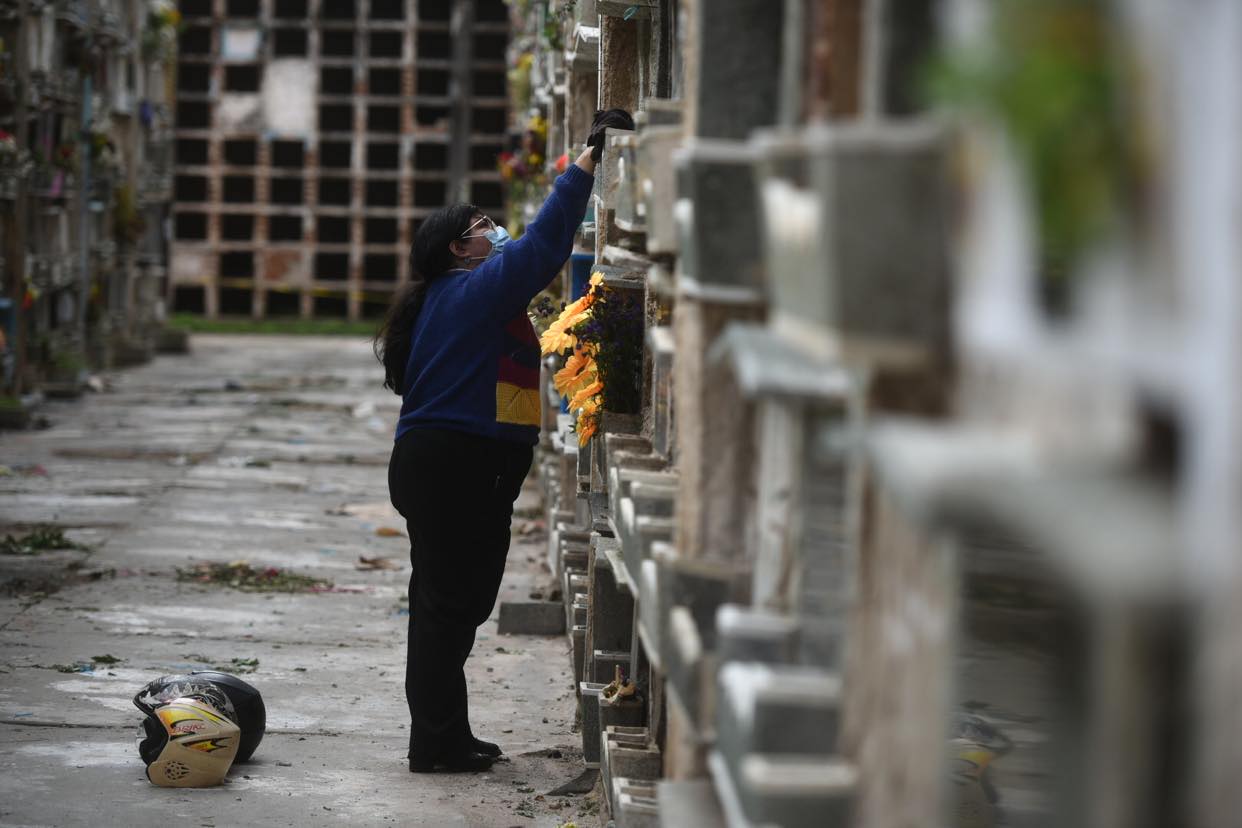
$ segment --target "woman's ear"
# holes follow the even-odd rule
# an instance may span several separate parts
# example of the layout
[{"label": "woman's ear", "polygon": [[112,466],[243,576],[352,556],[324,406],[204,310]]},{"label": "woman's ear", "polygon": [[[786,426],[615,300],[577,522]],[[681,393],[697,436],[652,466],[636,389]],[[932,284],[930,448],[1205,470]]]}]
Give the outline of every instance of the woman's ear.
[{"label": "woman's ear", "polygon": [[466,244],[459,240],[455,240],[449,243],[449,247],[450,253],[457,259],[464,259],[468,254],[468,250]]}]

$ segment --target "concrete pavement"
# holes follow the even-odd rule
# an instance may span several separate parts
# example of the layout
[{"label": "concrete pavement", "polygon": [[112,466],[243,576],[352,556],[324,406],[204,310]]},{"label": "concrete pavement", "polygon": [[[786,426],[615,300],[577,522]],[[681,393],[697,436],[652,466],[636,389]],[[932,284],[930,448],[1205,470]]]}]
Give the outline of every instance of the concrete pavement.
[{"label": "concrete pavement", "polygon": [[[402,686],[409,545],[387,499],[386,466],[399,399],[380,388],[381,373],[367,342],[348,338],[199,336],[190,356],[164,356],[149,365],[104,377],[109,387],[77,401],[48,403],[49,430],[0,433],[0,535],[21,533],[34,524],[53,524],[87,548],[0,557],[0,825],[337,825],[592,825],[600,822],[593,799],[543,796],[582,768],[565,637],[497,636],[494,611],[467,665],[475,732],[502,745],[512,760],[483,775],[412,775],[405,762],[408,726]],[[234,766],[227,784],[211,790],[160,789],[148,783],[134,742],[140,715],[129,699],[150,678],[210,665],[239,672],[264,693],[269,731],[251,763]],[[293,594],[250,592],[178,579],[193,564],[237,560],[329,580],[331,589]],[[551,581],[542,564],[541,526],[519,516],[501,598],[522,599]],[[519,500],[519,515],[537,515],[533,487]],[[387,560],[392,568],[359,569],[361,558]]]}]

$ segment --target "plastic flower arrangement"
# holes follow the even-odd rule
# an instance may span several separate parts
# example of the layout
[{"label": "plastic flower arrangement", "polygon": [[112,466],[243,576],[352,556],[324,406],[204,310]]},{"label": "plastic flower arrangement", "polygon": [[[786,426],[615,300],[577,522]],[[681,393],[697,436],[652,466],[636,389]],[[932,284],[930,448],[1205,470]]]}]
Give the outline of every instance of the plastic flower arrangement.
[{"label": "plastic flower arrangement", "polygon": [[565,364],[553,377],[554,388],[568,401],[568,409],[576,415],[576,431],[580,445],[585,445],[598,430],[603,410],[621,413],[637,413],[640,405],[640,381],[643,355],[642,350],[643,309],[641,299],[632,291],[616,291],[604,286],[602,273],[592,274],[588,293],[565,307],[540,338],[543,355],[562,354],[567,356]]},{"label": "plastic flower arrangement", "polygon": [[163,60],[170,60],[175,57],[177,46],[177,37],[183,26],[181,14],[172,0],[155,0],[149,8],[145,29],[142,36],[142,52],[149,59],[159,58]]}]

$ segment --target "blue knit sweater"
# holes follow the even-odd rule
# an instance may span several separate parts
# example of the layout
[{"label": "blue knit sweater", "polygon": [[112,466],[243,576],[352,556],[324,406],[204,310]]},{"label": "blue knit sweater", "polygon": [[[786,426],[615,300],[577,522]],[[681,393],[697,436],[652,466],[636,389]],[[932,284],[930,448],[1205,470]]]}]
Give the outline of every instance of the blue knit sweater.
[{"label": "blue knit sweater", "polygon": [[395,440],[414,428],[446,429],[528,444],[537,443],[541,414],[539,342],[526,311],[531,300],[552,281],[572,252],[574,234],[584,215],[595,178],[574,164],[556,180],[553,191],[521,238],[507,243],[500,254],[470,270],[456,270],[430,282],[413,334]]}]

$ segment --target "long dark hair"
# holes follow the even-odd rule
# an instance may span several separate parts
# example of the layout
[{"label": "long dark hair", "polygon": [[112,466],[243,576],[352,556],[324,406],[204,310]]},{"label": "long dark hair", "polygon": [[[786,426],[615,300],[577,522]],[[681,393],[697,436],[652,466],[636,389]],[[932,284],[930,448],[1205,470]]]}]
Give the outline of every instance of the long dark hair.
[{"label": "long dark hair", "polygon": [[423,305],[428,284],[455,267],[457,263],[448,247],[450,243],[465,234],[473,218],[482,212],[475,206],[467,203],[459,203],[436,211],[424,219],[416,233],[410,250],[410,280],[394,297],[384,321],[373,339],[373,349],[378,360],[385,366],[384,386],[399,395],[403,394],[406,367],[409,357],[415,323]]}]

